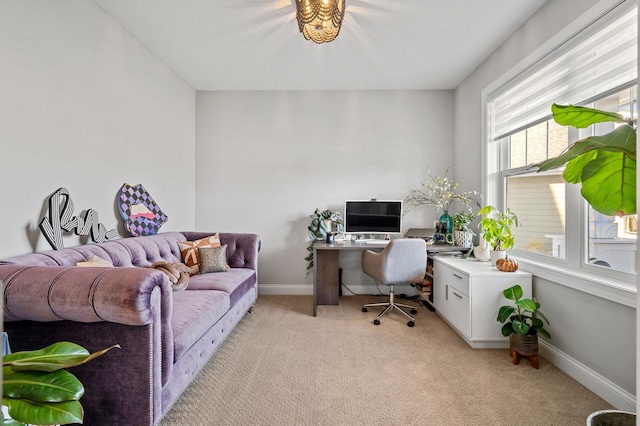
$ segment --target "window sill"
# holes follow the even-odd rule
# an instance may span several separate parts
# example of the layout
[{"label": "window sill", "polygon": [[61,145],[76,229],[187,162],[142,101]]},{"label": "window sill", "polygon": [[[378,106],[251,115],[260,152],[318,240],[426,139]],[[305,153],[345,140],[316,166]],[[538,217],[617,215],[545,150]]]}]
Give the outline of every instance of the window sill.
[{"label": "window sill", "polygon": [[526,258],[518,256],[517,259],[521,268],[537,277],[554,282],[561,285],[630,307],[636,308],[636,281],[618,279],[586,271],[580,271],[573,269],[569,269],[563,265],[558,265]]}]

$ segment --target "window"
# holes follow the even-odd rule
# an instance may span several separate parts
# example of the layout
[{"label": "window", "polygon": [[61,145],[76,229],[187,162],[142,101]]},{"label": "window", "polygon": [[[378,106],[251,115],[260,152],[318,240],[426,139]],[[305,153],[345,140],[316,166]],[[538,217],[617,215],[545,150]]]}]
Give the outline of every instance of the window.
[{"label": "window", "polygon": [[542,264],[594,273],[614,274],[616,278],[627,276],[630,283],[636,270],[637,216],[609,217],[594,211],[579,194],[579,185],[565,184],[561,169],[538,174],[535,164],[558,155],[572,143],[589,136],[607,133],[613,129],[614,123],[604,123],[580,130],[556,124],[550,114],[551,103],[584,105],[599,109],[617,112],[633,119],[637,119],[637,8],[634,2],[624,2],[581,30],[550,53],[487,96],[487,116],[488,164],[487,202],[504,210],[508,207],[519,215],[523,225],[514,229],[516,251],[519,256]]}]

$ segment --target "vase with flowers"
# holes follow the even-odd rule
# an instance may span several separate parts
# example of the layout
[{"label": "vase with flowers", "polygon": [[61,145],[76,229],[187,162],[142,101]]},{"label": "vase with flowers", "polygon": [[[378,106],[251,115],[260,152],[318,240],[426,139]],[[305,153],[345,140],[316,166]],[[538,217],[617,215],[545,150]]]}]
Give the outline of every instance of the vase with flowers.
[{"label": "vase with flowers", "polygon": [[477,191],[458,192],[458,183],[447,177],[448,167],[443,176],[437,176],[432,174],[429,163],[427,166],[428,170],[427,174],[428,178],[426,182],[421,184],[421,189],[412,189],[404,199],[405,213],[416,207],[427,205],[435,206],[438,210],[442,212],[439,221],[447,224],[447,234],[452,234],[454,225],[454,219],[449,213],[451,207],[454,201],[459,201],[471,215],[473,204],[479,208],[480,204],[477,199],[481,199],[482,195]]}]

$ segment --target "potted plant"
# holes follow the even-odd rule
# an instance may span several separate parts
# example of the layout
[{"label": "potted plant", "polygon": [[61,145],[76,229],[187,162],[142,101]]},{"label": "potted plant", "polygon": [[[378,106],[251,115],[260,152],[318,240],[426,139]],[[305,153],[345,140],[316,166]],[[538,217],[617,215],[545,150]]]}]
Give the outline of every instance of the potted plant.
[{"label": "potted plant", "polygon": [[306,275],[307,277],[314,265],[313,258],[313,245],[318,241],[327,241],[327,237],[331,237],[334,234],[343,232],[344,228],[344,223],[341,214],[327,209],[322,211],[316,208],[313,214],[309,216],[311,218],[311,222],[308,227],[310,242],[309,246],[307,248],[308,253],[304,260],[307,261]]},{"label": "potted plant", "polygon": [[621,124],[612,131],[604,135],[587,137],[572,144],[560,156],[546,160],[538,164],[540,172],[564,166],[563,177],[567,183],[581,184],[581,194],[594,210],[609,216],[622,216],[636,213],[636,136],[635,121],[615,113],[581,106],[552,104],[553,119],[560,125],[584,128],[597,123],[611,122]]},{"label": "potted plant", "polygon": [[474,214],[470,213],[458,213],[453,216],[454,244],[461,247],[472,247],[472,237],[476,234],[469,228],[469,224],[474,220]]},{"label": "potted plant", "polygon": [[514,364],[518,364],[521,356],[529,357],[536,369],[537,367],[538,343],[538,333],[550,339],[550,334],[544,327],[544,322],[550,323],[539,310],[541,304],[529,298],[523,298],[523,289],[517,284],[503,291],[504,297],[514,302],[515,305],[509,305],[501,306],[498,313],[497,321],[504,324],[501,330],[503,336],[508,336],[510,344],[510,355],[512,356]]},{"label": "potted plant", "polygon": [[497,259],[505,257],[505,251],[514,246],[514,238],[511,227],[521,225],[517,215],[509,209],[505,212],[501,212],[491,205],[487,205],[478,211],[477,215],[482,217],[478,225],[481,231],[481,236],[485,239],[492,249],[491,256],[492,265],[494,266]]},{"label": "potted plant", "polygon": [[79,399],[84,395],[84,387],[76,377],[65,369],[86,363],[102,355],[118,345],[90,354],[84,347],[68,342],[57,342],[43,349],[32,351],[23,351],[3,356],[3,406],[7,406],[10,419],[5,419],[3,414],[2,424],[19,425],[29,424],[52,425],[82,423],[84,415]]}]

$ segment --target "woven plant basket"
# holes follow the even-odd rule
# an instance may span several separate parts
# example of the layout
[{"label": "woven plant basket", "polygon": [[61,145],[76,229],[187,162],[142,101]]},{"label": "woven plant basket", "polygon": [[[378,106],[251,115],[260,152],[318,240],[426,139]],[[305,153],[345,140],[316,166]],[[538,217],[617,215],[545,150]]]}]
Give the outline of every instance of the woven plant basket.
[{"label": "woven plant basket", "polygon": [[510,344],[510,353],[516,352],[524,356],[532,356],[538,354],[538,338],[537,334],[531,335],[521,335],[516,333],[512,333],[509,338]]}]

